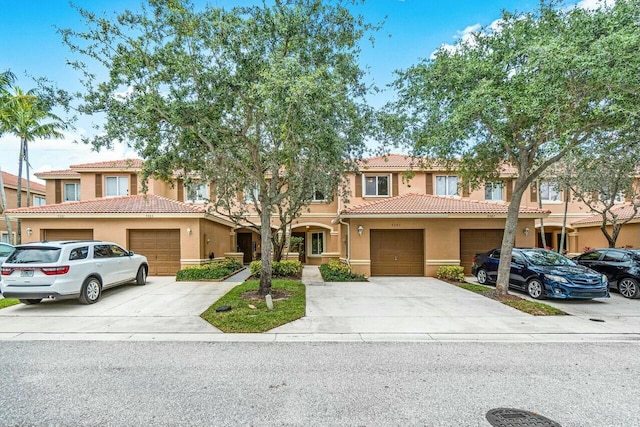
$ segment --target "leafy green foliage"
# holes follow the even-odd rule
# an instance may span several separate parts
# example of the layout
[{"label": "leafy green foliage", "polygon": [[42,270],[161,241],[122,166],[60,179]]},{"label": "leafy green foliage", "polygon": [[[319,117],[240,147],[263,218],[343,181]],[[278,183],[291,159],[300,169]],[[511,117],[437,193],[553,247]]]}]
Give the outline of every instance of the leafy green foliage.
[{"label": "leafy green foliage", "polygon": [[352,273],[350,266],[336,259],[330,259],[327,264],[322,264],[319,268],[324,281],[331,282],[365,281],[367,281],[366,277],[361,274]]},{"label": "leafy green foliage", "polygon": [[[280,300],[273,298],[274,309],[269,311],[263,298],[259,300],[249,300],[242,297],[244,293],[258,290],[259,284],[257,280],[248,281],[234,288],[205,311],[201,316],[206,321],[226,333],[261,333],[303,317],[306,311],[306,290],[304,285],[298,281],[277,279],[273,281],[272,288],[273,293],[282,290],[288,292],[288,298]],[[232,310],[223,312],[216,312],[215,309],[221,306],[230,306]],[[255,309],[248,306],[253,305]]]},{"label": "leafy green foliage", "polygon": [[450,281],[465,282],[464,268],[461,266],[442,266],[438,268],[436,275],[437,278]]},{"label": "leafy green foliage", "polygon": [[[294,277],[301,277],[302,269],[302,264],[300,261],[292,260],[287,260],[283,261],[274,261],[272,264],[272,273],[273,277],[287,278]],[[251,276],[260,277],[262,269],[261,261],[253,261],[250,265]]]},{"label": "leafy green foliage", "polygon": [[244,268],[244,266],[234,258],[225,258],[225,259],[202,266],[185,268],[177,272],[176,277],[177,281],[215,280],[224,278]]}]

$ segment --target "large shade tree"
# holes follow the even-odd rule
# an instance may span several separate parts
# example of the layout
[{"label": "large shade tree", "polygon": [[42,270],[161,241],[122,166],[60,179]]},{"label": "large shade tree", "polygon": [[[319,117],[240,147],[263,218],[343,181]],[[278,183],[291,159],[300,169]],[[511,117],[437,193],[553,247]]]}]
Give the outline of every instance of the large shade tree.
[{"label": "large shade tree", "polygon": [[143,173],[145,179],[151,176],[168,179],[178,176],[186,181],[214,183],[212,202],[216,211],[225,214],[239,225],[254,227],[261,235],[262,261],[259,294],[270,293],[272,257],[272,217],[279,217],[278,236],[286,236],[285,228],[311,201],[316,190],[329,197],[335,192],[352,159],[360,157],[364,146],[370,114],[364,98],[368,90],[362,82],[363,72],[358,63],[359,41],[371,27],[349,11],[353,2],[310,0],[277,0],[257,6],[227,9],[211,7],[196,8],[186,0],[151,0],[138,11],[128,11],[112,17],[99,16],[85,10],[79,10],[87,28],[83,30],[61,30],[65,43],[84,60],[72,64],[85,73],[82,112],[104,114],[105,120],[101,133],[86,141],[97,147],[110,147],[113,141],[124,141],[134,146],[145,160]]},{"label": "large shade tree", "polygon": [[500,293],[507,293],[510,261],[516,233],[519,207],[525,190],[551,165],[559,161],[572,149],[591,140],[593,136],[615,131],[620,135],[636,132],[640,123],[640,30],[640,3],[632,0],[617,0],[614,5],[593,10],[557,8],[554,2],[543,1],[538,11],[531,13],[504,13],[498,24],[462,39],[452,47],[441,48],[431,57],[399,73],[394,85],[398,92],[398,99],[389,105],[389,112],[382,118],[393,138],[409,145],[417,154],[460,161],[460,173],[472,184],[495,179],[499,166],[506,163],[515,167],[517,171],[505,226],[497,284]]}]

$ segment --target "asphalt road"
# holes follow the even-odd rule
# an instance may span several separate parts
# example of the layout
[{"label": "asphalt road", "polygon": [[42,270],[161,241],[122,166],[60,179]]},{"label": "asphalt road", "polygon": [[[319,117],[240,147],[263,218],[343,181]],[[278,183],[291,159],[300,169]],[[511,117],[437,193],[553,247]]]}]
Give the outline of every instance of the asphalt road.
[{"label": "asphalt road", "polygon": [[180,426],[259,425],[490,426],[484,416],[490,409],[502,407],[534,411],[565,426],[640,426],[640,372],[639,343],[270,343],[4,341],[0,348],[0,426]]}]

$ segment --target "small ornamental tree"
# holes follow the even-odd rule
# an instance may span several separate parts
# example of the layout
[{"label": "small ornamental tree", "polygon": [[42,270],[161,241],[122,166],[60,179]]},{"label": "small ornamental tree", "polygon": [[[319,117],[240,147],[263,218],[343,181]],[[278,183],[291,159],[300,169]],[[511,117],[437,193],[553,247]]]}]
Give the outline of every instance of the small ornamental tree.
[{"label": "small ornamental tree", "polygon": [[[87,140],[96,147],[108,147],[117,140],[131,144],[145,160],[143,176],[173,179],[179,170],[180,178],[213,184],[213,210],[226,216],[240,226],[250,226],[261,234],[262,264],[259,293],[264,295],[270,292],[273,243],[272,218],[278,217],[276,237],[285,238],[288,226],[311,201],[315,190],[329,196],[335,193],[351,161],[360,157],[368,130],[370,112],[364,100],[368,90],[362,82],[363,73],[358,64],[359,40],[371,27],[349,11],[344,1],[326,2],[319,0],[277,0],[258,6],[227,9],[208,6],[196,9],[188,0],[151,0],[138,11],[126,11],[112,18],[102,17],[85,10],[79,10],[87,27],[85,31],[61,30],[64,40],[74,53],[82,54],[88,62],[73,62],[74,66],[85,73],[82,113],[103,113],[106,118],[103,133]],[[107,71],[105,79],[98,78],[100,66]]]},{"label": "small ornamental tree", "polygon": [[640,126],[640,30],[640,2],[633,0],[617,0],[614,5],[593,10],[556,8],[556,2],[543,1],[536,13],[504,13],[498,25],[478,31],[470,39],[462,39],[452,48],[441,48],[429,59],[398,73],[394,86],[398,93],[398,100],[390,104],[381,120],[391,138],[412,148],[415,155],[459,161],[459,170],[465,181],[473,185],[495,179],[501,164],[511,164],[517,171],[506,221],[496,288],[505,295],[508,291],[511,254],[515,239],[520,204],[526,188],[534,183],[548,167],[560,161],[570,151],[599,135],[615,131],[619,136],[636,134]]}]

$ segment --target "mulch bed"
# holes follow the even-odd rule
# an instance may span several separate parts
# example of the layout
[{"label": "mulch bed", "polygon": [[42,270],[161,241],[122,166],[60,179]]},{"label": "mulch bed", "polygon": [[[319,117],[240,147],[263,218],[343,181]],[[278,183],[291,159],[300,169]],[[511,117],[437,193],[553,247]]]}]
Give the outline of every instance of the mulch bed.
[{"label": "mulch bed", "polygon": [[[292,293],[286,290],[280,289],[271,289],[270,293],[273,301],[285,300],[291,297]],[[242,298],[251,301],[265,301],[265,296],[261,295],[258,295],[258,290],[250,291],[241,294]]]},{"label": "mulch bed", "polygon": [[509,294],[505,295],[501,295],[498,290],[487,290],[489,291],[478,292],[478,294],[482,295],[489,298],[502,302],[507,301],[519,301],[524,299],[519,297],[518,296]]}]

